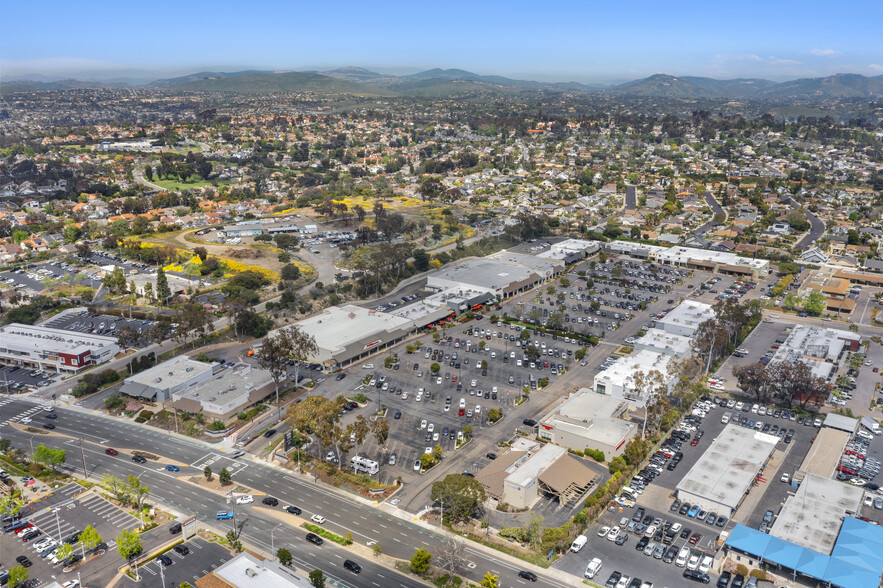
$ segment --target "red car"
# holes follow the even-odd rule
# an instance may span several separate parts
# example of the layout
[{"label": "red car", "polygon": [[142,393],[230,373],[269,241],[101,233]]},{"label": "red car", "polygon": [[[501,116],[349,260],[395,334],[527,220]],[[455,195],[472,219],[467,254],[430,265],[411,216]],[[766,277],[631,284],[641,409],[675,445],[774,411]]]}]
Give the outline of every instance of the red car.
[{"label": "red car", "polygon": [[33,527],[33,523],[29,522],[27,525],[15,530],[13,533],[17,535],[23,531],[24,531]]},{"label": "red car", "polygon": [[105,453],[109,455],[114,456],[118,455],[118,451],[114,449],[110,448],[109,448],[107,449],[106,449]]},{"label": "red car", "polygon": [[879,373],[879,367],[874,367],[872,371],[875,373]]},{"label": "red car", "polygon": [[693,446],[694,446],[698,445],[699,441],[699,439],[698,437],[694,437],[691,441],[690,445]]},{"label": "red car", "polygon": [[465,409],[463,408],[459,408],[458,413],[459,416],[464,416],[465,412]]},{"label": "red car", "polygon": [[701,534],[697,533],[695,533],[690,537],[689,542],[691,544],[696,544],[699,540],[701,538]]}]

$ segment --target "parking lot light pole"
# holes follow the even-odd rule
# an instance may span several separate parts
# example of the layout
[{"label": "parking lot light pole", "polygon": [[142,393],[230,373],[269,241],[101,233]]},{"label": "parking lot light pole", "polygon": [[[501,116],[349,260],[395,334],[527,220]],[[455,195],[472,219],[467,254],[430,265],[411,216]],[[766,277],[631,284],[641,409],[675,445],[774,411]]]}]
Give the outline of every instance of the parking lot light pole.
[{"label": "parking lot light pole", "polygon": [[60,532],[59,508],[54,508],[53,511],[55,515],[56,519],[57,526],[58,538],[59,544],[62,540],[61,531]]}]

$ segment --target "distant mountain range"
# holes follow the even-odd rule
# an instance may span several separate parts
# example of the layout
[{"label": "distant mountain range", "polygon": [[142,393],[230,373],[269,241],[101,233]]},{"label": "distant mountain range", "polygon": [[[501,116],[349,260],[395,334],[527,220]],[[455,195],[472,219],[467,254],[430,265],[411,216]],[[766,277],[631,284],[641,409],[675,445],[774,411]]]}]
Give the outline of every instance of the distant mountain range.
[{"label": "distant mountain range", "polygon": [[411,75],[399,76],[378,73],[359,67],[344,67],[328,71],[258,71],[219,72],[205,71],[179,77],[156,80],[146,85],[129,84],[120,82],[85,82],[74,80],[47,81],[43,79],[4,82],[0,87],[3,93],[19,91],[141,87],[194,91],[262,93],[313,91],[369,96],[404,96],[434,98],[459,97],[480,94],[514,95],[526,91],[601,93],[616,96],[662,97],[680,100],[755,100],[782,101],[883,97],[883,76],[868,77],[857,74],[838,74],[826,77],[801,79],[780,83],[762,79],[739,79],[723,80],[701,77],[659,74],[615,86],[606,87],[575,82],[549,83],[482,75],[459,69],[432,69]]}]

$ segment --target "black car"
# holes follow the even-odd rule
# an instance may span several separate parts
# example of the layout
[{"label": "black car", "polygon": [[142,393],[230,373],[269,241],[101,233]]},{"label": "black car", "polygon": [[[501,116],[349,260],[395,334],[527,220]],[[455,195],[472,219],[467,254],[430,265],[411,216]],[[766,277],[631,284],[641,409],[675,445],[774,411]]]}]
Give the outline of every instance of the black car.
[{"label": "black car", "polygon": [[322,545],[323,543],[324,542],[322,538],[317,535],[313,533],[309,533],[306,535],[306,539],[310,542],[316,545]]},{"label": "black car", "polygon": [[742,574],[738,574],[734,576],[733,581],[730,588],[743,588],[745,582],[745,578]]},{"label": "black car", "polygon": [[346,569],[352,572],[357,574],[361,572],[361,568],[360,564],[346,558],[343,565]]},{"label": "black car", "polygon": [[401,411],[396,411],[393,418],[397,420],[400,419],[402,415]]},{"label": "black car", "polygon": [[732,576],[731,572],[725,571],[721,575],[716,585],[719,588],[728,588]]},{"label": "black car", "polygon": [[709,575],[697,570],[690,570],[688,569],[683,572],[683,577],[691,580],[707,584],[711,581]]},{"label": "black car", "polygon": [[17,562],[22,566],[26,568],[31,567],[32,563],[26,556],[22,555],[17,557],[16,558],[16,562]]},{"label": "black car", "polygon": [[29,531],[22,533],[20,537],[23,542],[27,542],[41,535],[41,531],[37,530],[38,529],[34,529]]},{"label": "black car", "polygon": [[486,457],[491,460],[495,460],[498,457],[496,453],[490,452],[486,454]]},{"label": "black car", "polygon": [[133,455],[131,459],[134,462],[142,464],[147,462],[147,460],[144,456],[140,455]]},{"label": "black car", "polygon": [[266,505],[273,506],[277,506],[279,501],[275,497],[267,496],[263,498],[262,503]]},{"label": "black car", "polygon": [[176,534],[181,532],[182,530],[182,524],[180,523],[174,523],[169,529],[170,534]]},{"label": "black car", "polygon": [[347,373],[341,372],[337,374],[338,375],[334,378],[338,381],[339,381],[345,378]]},{"label": "black car", "polygon": [[645,547],[646,547],[650,540],[650,538],[645,536],[640,539],[636,545],[635,549],[638,551],[643,551]]},{"label": "black car", "polygon": [[522,570],[518,572],[518,576],[533,582],[536,582],[538,578],[535,573],[528,571]]},{"label": "black car", "polygon": [[42,428],[50,430],[54,430],[56,428],[54,424],[52,423],[44,423],[46,424],[42,425]]},{"label": "black car", "polygon": [[173,563],[172,559],[168,556],[163,554],[158,556],[157,556],[156,560],[160,561],[163,565],[163,566],[168,567],[172,565]]},{"label": "black car", "polygon": [[44,418],[51,419],[56,419],[57,417],[57,415],[55,413],[51,412],[44,415]]},{"label": "black car", "polygon": [[173,548],[176,553],[177,553],[183,556],[188,555],[190,552],[189,548],[185,545],[177,545]]},{"label": "black car", "polygon": [[527,418],[523,419],[523,424],[526,426],[533,427],[537,425],[537,421],[533,419],[532,419]]},{"label": "black car", "polygon": [[611,573],[611,574],[605,584],[605,588],[614,588],[619,580],[622,576],[621,572],[615,571]]},{"label": "black car", "polygon": [[303,511],[299,508],[295,506],[291,505],[291,506],[286,507],[286,511],[291,514],[297,515],[301,515]]},{"label": "black car", "polygon": [[276,429],[270,429],[266,431],[263,436],[266,438],[269,438],[276,434]]}]

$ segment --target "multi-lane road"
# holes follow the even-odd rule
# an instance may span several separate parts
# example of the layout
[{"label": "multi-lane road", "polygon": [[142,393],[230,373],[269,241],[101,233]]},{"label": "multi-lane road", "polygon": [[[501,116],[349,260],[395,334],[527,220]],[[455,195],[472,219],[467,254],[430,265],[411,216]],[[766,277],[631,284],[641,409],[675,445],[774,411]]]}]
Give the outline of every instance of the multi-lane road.
[{"label": "multi-lane road", "polygon": [[[120,476],[136,475],[151,488],[151,499],[183,515],[195,515],[207,526],[222,532],[231,529],[230,521],[215,521],[216,511],[230,509],[223,496],[207,491],[185,479],[200,475],[207,464],[215,473],[225,466],[232,472],[234,482],[279,499],[278,513],[268,513],[261,504],[237,507],[237,521],[243,542],[256,546],[269,553],[272,547],[286,546],[293,554],[297,563],[307,569],[319,568],[350,586],[421,586],[421,582],[330,543],[317,547],[304,540],[305,531],[298,525],[315,513],[327,518],[326,529],[342,535],[350,531],[355,542],[367,548],[377,542],[386,556],[408,560],[419,546],[436,553],[448,539],[446,535],[412,521],[412,516],[388,506],[377,506],[258,461],[230,458],[226,449],[214,448],[195,441],[77,409],[57,408],[56,430],[46,435],[32,434],[11,426],[26,413],[33,421],[32,426],[40,427],[43,415],[30,400],[2,398],[0,402],[0,436],[11,439],[15,446],[28,452],[32,443],[68,449],[68,466],[78,475],[82,475],[79,438],[83,440],[83,450],[89,478],[97,482],[105,472]],[[516,575],[525,565],[467,544],[466,554],[471,566],[461,574],[477,582],[489,570],[499,574],[502,587],[522,586],[527,583]],[[160,457],[159,462],[135,463],[128,452],[136,449],[150,452]],[[357,576],[341,568],[344,556],[363,564],[363,573]],[[570,581],[541,572],[543,586],[568,586]],[[294,504],[303,510],[302,518],[284,513],[283,507]],[[174,473],[164,470],[168,463],[180,465],[180,472]],[[119,450],[119,455],[112,457],[104,452],[109,447]]]}]

